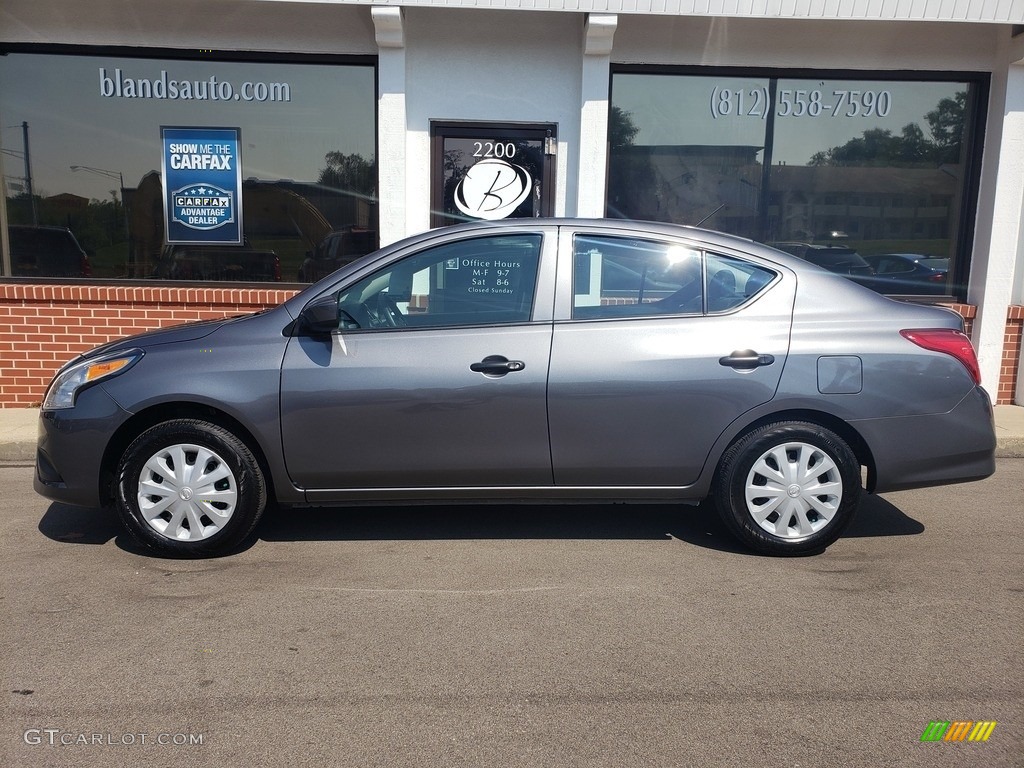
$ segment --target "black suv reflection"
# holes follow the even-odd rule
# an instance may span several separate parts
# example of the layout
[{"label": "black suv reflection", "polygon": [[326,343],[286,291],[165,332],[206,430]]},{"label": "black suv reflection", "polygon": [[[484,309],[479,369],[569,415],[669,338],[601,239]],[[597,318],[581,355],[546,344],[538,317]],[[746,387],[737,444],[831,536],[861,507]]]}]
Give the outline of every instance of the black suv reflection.
[{"label": "black suv reflection", "polygon": [[173,280],[267,282],[277,282],[281,280],[280,260],[275,251],[251,248],[247,240],[242,246],[222,245],[203,245],[181,244],[165,245],[158,259],[152,277]]},{"label": "black suv reflection", "polygon": [[794,242],[777,242],[769,244],[774,248],[787,252],[830,271],[848,277],[872,289],[878,288],[875,278],[875,269],[853,249],[846,246],[825,245]]},{"label": "black suv reflection", "polygon": [[92,276],[88,256],[69,228],[52,226],[10,225],[8,229],[11,257],[12,276],[79,278]]}]

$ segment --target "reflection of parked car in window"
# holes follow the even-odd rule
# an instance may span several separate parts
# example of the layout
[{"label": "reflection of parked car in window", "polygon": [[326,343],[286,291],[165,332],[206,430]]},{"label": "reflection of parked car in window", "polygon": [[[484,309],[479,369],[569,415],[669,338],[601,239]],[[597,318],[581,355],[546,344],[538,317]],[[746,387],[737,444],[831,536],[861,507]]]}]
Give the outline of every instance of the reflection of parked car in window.
[{"label": "reflection of parked car in window", "polygon": [[900,294],[922,294],[937,295],[947,293],[948,259],[930,258],[920,254],[906,253],[889,253],[891,254],[869,255],[863,258],[875,269],[877,290],[885,293]]},{"label": "reflection of parked car in window", "polygon": [[69,228],[50,226],[10,225],[8,229],[11,255],[12,275],[17,276],[56,277],[89,277],[91,273],[88,257]]},{"label": "reflection of parked car in window", "polygon": [[878,291],[874,278],[874,269],[853,249],[846,246],[811,244],[796,242],[777,242],[769,244],[773,247],[796,256],[837,274],[841,274]]},{"label": "reflection of parked car in window", "polygon": [[329,233],[313,251],[307,253],[306,258],[300,266],[297,277],[300,282],[314,282],[377,248],[377,231],[355,228],[347,228]]},{"label": "reflection of parked car in window", "polygon": [[247,242],[241,246],[223,245],[202,245],[180,244],[165,245],[157,261],[153,277],[174,280],[268,282],[281,281],[280,260],[273,250],[252,249]]}]

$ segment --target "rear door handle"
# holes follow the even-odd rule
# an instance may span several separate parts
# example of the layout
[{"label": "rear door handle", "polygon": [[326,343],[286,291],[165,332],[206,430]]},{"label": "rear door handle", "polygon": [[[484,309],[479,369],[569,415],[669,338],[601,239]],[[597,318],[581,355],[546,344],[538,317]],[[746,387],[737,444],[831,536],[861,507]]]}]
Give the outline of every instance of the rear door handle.
[{"label": "rear door handle", "polygon": [[752,349],[734,351],[731,355],[723,357],[719,359],[719,365],[726,366],[739,370],[752,370],[758,367],[770,365],[774,363],[775,359],[773,355],[767,354],[759,354]]},{"label": "rear door handle", "polygon": [[497,355],[485,357],[482,361],[470,365],[470,371],[479,372],[489,376],[503,376],[510,372],[515,372],[525,370],[525,362],[516,360],[509,360],[503,356]]}]

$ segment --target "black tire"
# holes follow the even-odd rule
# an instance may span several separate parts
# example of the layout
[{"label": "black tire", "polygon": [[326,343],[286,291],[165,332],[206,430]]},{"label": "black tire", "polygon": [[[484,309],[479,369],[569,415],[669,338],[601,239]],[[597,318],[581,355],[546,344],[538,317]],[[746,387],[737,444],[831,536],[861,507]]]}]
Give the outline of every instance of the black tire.
[{"label": "black tire", "polygon": [[163,422],[142,433],[125,451],[117,467],[117,512],[131,535],[146,548],[162,555],[185,558],[214,556],[230,552],[239,546],[255,528],[267,504],[266,484],[259,463],[246,445],[228,430],[206,421],[182,419]]},{"label": "black tire", "polygon": [[745,544],[759,553],[771,555],[800,555],[819,552],[836,540],[853,519],[861,493],[860,466],[852,450],[837,434],[817,424],[806,422],[781,422],[765,425],[746,434],[733,443],[721,459],[713,488],[714,502],[726,526]]}]

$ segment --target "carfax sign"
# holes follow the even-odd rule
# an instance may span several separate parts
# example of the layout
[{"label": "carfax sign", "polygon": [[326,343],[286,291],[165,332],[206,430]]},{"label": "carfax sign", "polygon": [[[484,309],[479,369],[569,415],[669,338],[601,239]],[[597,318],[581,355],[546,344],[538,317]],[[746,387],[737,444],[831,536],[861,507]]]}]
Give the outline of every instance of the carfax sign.
[{"label": "carfax sign", "polygon": [[239,155],[239,128],[208,128],[162,127],[162,174],[166,238],[168,243],[241,244],[242,238],[241,165]]}]

